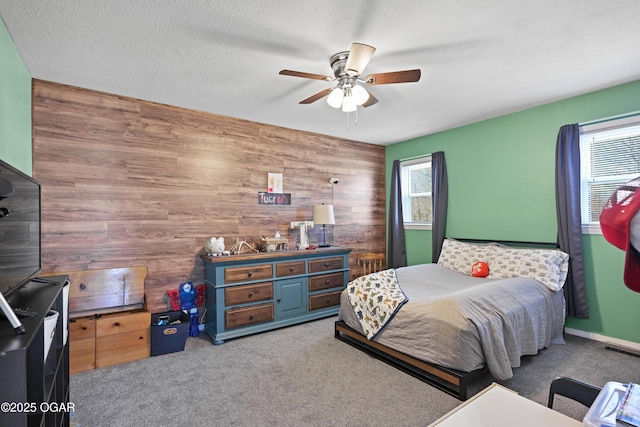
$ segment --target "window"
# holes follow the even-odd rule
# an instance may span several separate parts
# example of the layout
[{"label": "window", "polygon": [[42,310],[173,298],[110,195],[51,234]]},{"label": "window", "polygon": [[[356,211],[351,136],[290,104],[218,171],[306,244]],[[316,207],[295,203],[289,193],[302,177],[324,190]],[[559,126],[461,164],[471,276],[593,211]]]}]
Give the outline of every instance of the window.
[{"label": "window", "polygon": [[594,124],[581,126],[580,148],[581,154],[581,204],[583,232],[590,233],[601,233],[599,225],[599,216],[607,200],[619,186],[639,176],[640,172],[640,116],[634,116]]},{"label": "window", "polygon": [[426,156],[418,159],[414,159],[401,162],[401,185],[404,222],[405,226],[415,225],[421,228],[432,225],[432,172],[431,156]]}]

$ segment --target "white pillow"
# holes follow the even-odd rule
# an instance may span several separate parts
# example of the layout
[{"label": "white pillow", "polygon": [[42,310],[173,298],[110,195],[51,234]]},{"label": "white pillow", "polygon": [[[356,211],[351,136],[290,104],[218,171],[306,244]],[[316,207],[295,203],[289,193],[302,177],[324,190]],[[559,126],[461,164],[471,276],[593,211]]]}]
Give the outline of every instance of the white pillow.
[{"label": "white pillow", "polygon": [[529,277],[537,280],[553,291],[559,291],[564,285],[568,271],[568,267],[569,255],[557,249],[543,249],[513,248],[501,246],[497,248],[488,261],[490,272],[490,277],[496,278]]},{"label": "white pillow", "polygon": [[475,262],[483,261],[488,262],[491,276],[491,266],[489,259],[498,247],[497,243],[472,243],[464,242],[448,238],[443,241],[442,250],[438,260],[438,264],[460,273],[467,275],[471,275],[472,266]]}]

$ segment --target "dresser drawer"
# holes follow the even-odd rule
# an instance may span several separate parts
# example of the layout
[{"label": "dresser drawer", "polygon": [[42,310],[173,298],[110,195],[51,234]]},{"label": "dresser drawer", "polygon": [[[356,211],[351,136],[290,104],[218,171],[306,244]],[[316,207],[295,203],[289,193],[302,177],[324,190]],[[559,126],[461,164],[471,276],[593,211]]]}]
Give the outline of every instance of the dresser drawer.
[{"label": "dresser drawer", "polygon": [[70,337],[69,346],[69,357],[70,373],[73,374],[95,369],[95,337],[80,339],[72,340]]},{"label": "dresser drawer", "polygon": [[329,274],[309,277],[309,292],[338,287],[344,287],[344,275],[342,272]]},{"label": "dresser drawer", "polygon": [[343,291],[336,291],[315,295],[309,296],[309,310],[316,310],[320,309],[334,306],[339,305],[340,301],[340,296]]},{"label": "dresser drawer", "polygon": [[272,264],[264,264],[260,265],[239,267],[228,267],[224,269],[224,283],[234,283],[252,280],[269,279],[273,277],[273,269]]},{"label": "dresser drawer", "polygon": [[114,335],[133,331],[137,331],[145,329],[148,331],[150,329],[151,313],[144,311],[139,312],[131,312],[120,314],[106,315],[96,320],[96,337],[100,337]]},{"label": "dresser drawer", "polygon": [[95,339],[96,324],[96,320],[92,318],[81,318],[70,320],[68,327],[69,327],[69,336],[71,340],[78,340],[90,338],[91,339]]},{"label": "dresser drawer", "polygon": [[306,273],[305,268],[305,261],[297,261],[293,262],[285,262],[276,264],[276,277],[283,277],[297,275],[301,275]]},{"label": "dresser drawer", "polygon": [[343,257],[336,257],[334,258],[327,258],[312,260],[308,260],[309,268],[309,273],[313,273],[327,271],[342,269],[344,268],[343,263]]},{"label": "dresser drawer", "polygon": [[272,282],[249,285],[244,285],[225,288],[224,295],[225,293],[225,306],[229,306],[257,301],[268,300],[273,298],[273,287]]},{"label": "dresser drawer", "polygon": [[150,356],[150,325],[145,329],[134,330],[116,334],[103,336],[96,338],[96,355],[95,366],[99,368],[146,358]]},{"label": "dresser drawer", "polygon": [[267,304],[263,304],[240,308],[225,310],[225,320],[226,328],[229,329],[259,323],[271,321],[274,319],[274,307],[272,303]]}]

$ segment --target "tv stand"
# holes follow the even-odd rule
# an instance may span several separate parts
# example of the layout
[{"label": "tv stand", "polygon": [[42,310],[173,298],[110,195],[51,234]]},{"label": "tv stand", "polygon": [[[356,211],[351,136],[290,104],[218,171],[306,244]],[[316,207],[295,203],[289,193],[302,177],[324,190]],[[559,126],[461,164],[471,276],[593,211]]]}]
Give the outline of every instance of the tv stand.
[{"label": "tv stand", "polygon": [[[24,427],[33,426],[68,426],[70,410],[74,409],[73,403],[69,402],[69,345],[66,336],[65,308],[63,288],[67,282],[67,275],[52,277],[54,285],[44,286],[31,282],[10,294],[11,305],[15,307],[29,307],[35,316],[21,319],[25,332],[19,335],[15,334],[11,324],[0,316],[0,403],[8,404],[6,411],[0,411],[0,426]],[[45,319],[50,310],[58,311],[59,315],[48,351],[45,342]],[[16,315],[10,308],[9,313]]]}]

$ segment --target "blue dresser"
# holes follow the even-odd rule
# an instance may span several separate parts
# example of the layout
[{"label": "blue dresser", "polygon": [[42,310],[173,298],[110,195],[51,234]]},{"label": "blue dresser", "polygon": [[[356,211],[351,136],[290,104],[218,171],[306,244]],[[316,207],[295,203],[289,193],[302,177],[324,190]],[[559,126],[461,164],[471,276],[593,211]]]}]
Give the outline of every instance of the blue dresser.
[{"label": "blue dresser", "polygon": [[222,344],[227,339],[265,331],[338,314],[341,293],[349,280],[349,265],[348,258],[351,248],[331,247],[307,250],[244,254],[214,257],[203,257],[205,264],[205,281],[207,285],[207,320],[205,331],[216,345]]}]

